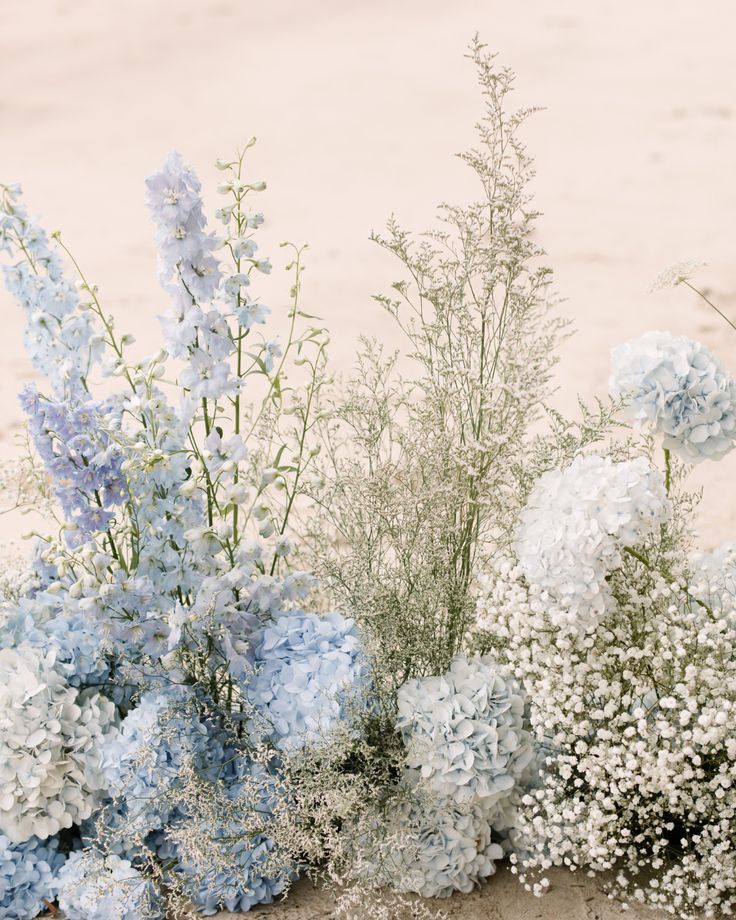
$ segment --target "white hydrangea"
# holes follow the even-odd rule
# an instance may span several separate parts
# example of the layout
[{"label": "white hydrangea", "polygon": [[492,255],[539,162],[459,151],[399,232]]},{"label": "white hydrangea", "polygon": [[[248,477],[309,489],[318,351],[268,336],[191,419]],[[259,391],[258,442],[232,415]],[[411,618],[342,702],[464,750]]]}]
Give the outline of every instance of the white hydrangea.
[{"label": "white hydrangea", "polygon": [[559,624],[594,626],[605,614],[610,600],[605,576],[620,565],[622,547],[634,547],[670,517],[671,508],[661,476],[644,457],[616,463],[606,456],[579,456],[566,469],[547,471],[537,481],[520,516],[516,534],[516,550],[521,568],[529,584],[555,600],[554,614]]},{"label": "white hydrangea", "polygon": [[419,771],[422,777],[435,792],[460,804],[482,803],[486,809],[501,804],[519,782],[532,758],[531,740],[523,725],[525,700],[517,683],[502,673],[493,659],[487,656],[469,659],[460,655],[452,661],[449,671],[441,676],[412,679],[399,688],[397,728],[402,734],[407,750],[407,765]]},{"label": "white hydrangea", "polygon": [[100,767],[101,743],[115,730],[116,712],[113,703],[93,690],[81,691],[70,686],[54,667],[53,653],[22,645],[14,648],[0,649],[0,831],[14,843],[20,843],[34,835],[45,838],[86,818],[91,814],[104,783]]},{"label": "white hydrangea", "polygon": [[704,346],[683,336],[676,336],[667,332],[654,331],[614,348],[612,352],[612,374],[609,384],[611,395],[627,400],[626,414],[640,427],[648,426],[664,435],[663,445],[688,462],[697,463],[707,458],[720,459],[733,448],[736,438],[736,382]]}]

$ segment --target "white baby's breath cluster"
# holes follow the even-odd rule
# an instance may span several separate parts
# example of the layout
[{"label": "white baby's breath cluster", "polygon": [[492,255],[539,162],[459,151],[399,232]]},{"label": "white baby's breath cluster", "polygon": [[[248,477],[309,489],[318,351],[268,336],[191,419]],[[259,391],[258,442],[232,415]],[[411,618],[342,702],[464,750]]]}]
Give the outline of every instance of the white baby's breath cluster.
[{"label": "white baby's breath cluster", "polygon": [[603,618],[610,607],[610,591],[606,580],[610,571],[620,565],[623,551],[640,543],[668,519],[670,508],[662,478],[645,457],[615,463],[609,457],[592,455],[576,458],[566,469],[544,472],[534,487],[520,515],[516,533],[516,550],[521,568],[532,589],[549,596],[556,623],[593,627]]},{"label": "white baby's breath cluster", "polygon": [[625,413],[640,428],[646,428],[663,435],[663,446],[689,463],[698,463],[705,459],[720,459],[733,449],[736,439],[736,382],[709,350],[699,343],[667,332],[653,331],[615,348],[612,353],[611,394],[626,401]]},{"label": "white baby's breath cluster", "polygon": [[684,918],[736,909],[736,743],[732,727],[736,711],[736,617],[731,596],[714,603],[714,582],[705,596],[715,607],[697,599],[688,559],[669,548],[655,570],[629,555],[609,577],[611,604],[608,617],[594,630],[581,632],[560,627],[553,600],[527,587],[522,568],[512,559],[500,562],[486,583],[479,608],[479,624],[491,635],[529,692],[531,727],[540,755],[540,774],[524,797],[512,836],[518,852],[512,858],[524,884],[542,894],[545,870],[555,865],[615,873],[612,892],[623,898],[662,907]]},{"label": "white baby's breath cluster", "polygon": [[116,730],[116,710],[114,704],[93,690],[80,691],[69,685],[54,665],[54,655],[40,649],[22,646],[0,649],[0,831],[16,844],[35,836],[43,839],[88,817],[98,802],[105,784],[101,770],[101,746]]}]

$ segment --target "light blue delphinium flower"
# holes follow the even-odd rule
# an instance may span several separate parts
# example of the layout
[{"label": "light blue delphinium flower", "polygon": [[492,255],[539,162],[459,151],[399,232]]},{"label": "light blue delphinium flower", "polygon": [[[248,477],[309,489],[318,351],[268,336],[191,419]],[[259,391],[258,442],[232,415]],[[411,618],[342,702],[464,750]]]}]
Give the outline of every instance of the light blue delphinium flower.
[{"label": "light blue delphinium flower", "polygon": [[254,638],[255,658],[255,672],[247,687],[247,694],[257,713],[266,722],[271,741],[279,748],[286,750],[324,741],[338,724],[346,718],[348,702],[365,691],[368,677],[367,664],[355,622],[335,612],[322,616],[297,610],[281,614],[266,624]]},{"label": "light blue delphinium flower", "polygon": [[158,896],[151,882],[127,861],[114,854],[104,856],[96,851],[78,851],[72,853],[59,873],[57,884],[57,896],[59,905],[67,920],[158,920],[163,917]]},{"label": "light blue delphinium flower", "polygon": [[640,427],[646,426],[664,435],[663,445],[689,463],[697,463],[705,459],[720,459],[733,448],[736,441],[736,380],[728,374],[715,357],[700,343],[666,332],[653,331],[613,349],[610,388],[612,395],[626,399],[626,414]]},{"label": "light blue delphinium flower", "polygon": [[460,655],[452,661],[449,671],[441,676],[411,679],[399,689],[397,728],[401,733],[407,749],[407,764],[418,771],[434,792],[460,804],[483,804],[487,810],[494,805],[502,806],[503,801],[520,782],[533,756],[531,737],[524,727],[525,699],[517,683],[507,675],[502,674],[494,660],[488,656],[469,659]]},{"label": "light blue delphinium flower", "polygon": [[36,836],[23,843],[14,844],[5,836],[0,833],[0,916],[8,920],[30,920],[46,910],[46,901],[51,901],[55,898],[54,887],[56,875],[66,859],[58,850],[58,840],[55,836],[41,842]]},{"label": "light blue delphinium flower", "polygon": [[201,184],[195,173],[185,165],[180,153],[171,152],[161,167],[146,180],[146,202],[156,229],[156,240],[159,251],[159,279],[174,298],[174,314],[164,320],[163,326],[169,352],[175,356],[184,357],[197,340],[197,327],[203,325],[204,316],[198,305],[210,302],[216,293],[221,277],[219,266],[213,254],[216,244],[213,235],[205,231],[206,222],[201,201]]},{"label": "light blue delphinium flower", "polygon": [[21,305],[26,317],[24,340],[27,351],[36,370],[47,376],[56,396],[63,398],[73,393],[79,395],[83,390],[82,382],[104,348],[103,337],[96,335],[89,313],[80,309],[80,298],[75,287],[65,276],[58,252],[45,232],[29,215],[21,200],[21,187],[0,185],[0,249],[19,261],[2,268],[7,289]]}]

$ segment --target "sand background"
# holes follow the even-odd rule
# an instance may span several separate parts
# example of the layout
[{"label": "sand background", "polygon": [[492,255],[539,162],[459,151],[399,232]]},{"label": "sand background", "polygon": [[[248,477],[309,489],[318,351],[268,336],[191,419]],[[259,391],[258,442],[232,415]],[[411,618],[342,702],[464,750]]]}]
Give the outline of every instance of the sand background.
[{"label": "sand background", "polygon": [[[288,287],[279,241],[310,242],[303,303],[331,327],[333,360],[342,370],[350,368],[357,334],[376,334],[397,345],[395,331],[370,296],[395,279],[396,266],[367,237],[393,211],[408,228],[430,226],[437,201],[464,199],[471,186],[465,169],[452,155],[471,143],[480,103],[463,49],[476,30],[518,75],[518,104],[546,106],[525,128],[525,138],[537,161],[536,202],[544,214],[537,231],[579,334],[564,346],[558,405],[570,410],[579,391],[586,399],[605,391],[610,346],[655,327],[699,337],[736,370],[736,335],[684,288],[649,295],[648,288],[659,271],[682,258],[703,258],[710,264],[699,276],[722,308],[736,317],[736,271],[733,222],[736,206],[736,68],[733,45],[736,11],[731,0],[616,0],[529,0],[513,3],[496,0],[323,0],[250,3],[241,0],[0,0],[0,179],[23,182],[29,207],[63,235],[122,327],[135,333],[142,354],[158,348],[157,315],[165,306],[155,279],[155,258],[141,181],[174,146],[200,171],[212,209],[217,206],[215,160],[256,134],[251,176],[270,183],[261,201],[268,219],[260,247],[276,264],[264,297],[282,324]],[[552,893],[542,902],[525,898],[506,875],[477,894],[450,901],[452,918],[607,920],[619,914],[588,885],[559,873]],[[0,457],[10,456],[21,419],[14,393],[33,375],[22,351],[20,313],[3,291],[0,295],[3,335],[0,381]],[[696,474],[696,482],[709,482],[700,517],[703,548],[733,536],[735,456]],[[329,900],[302,887],[288,903],[263,914],[303,919],[329,916]],[[5,517],[2,537],[16,537],[28,523]]]}]

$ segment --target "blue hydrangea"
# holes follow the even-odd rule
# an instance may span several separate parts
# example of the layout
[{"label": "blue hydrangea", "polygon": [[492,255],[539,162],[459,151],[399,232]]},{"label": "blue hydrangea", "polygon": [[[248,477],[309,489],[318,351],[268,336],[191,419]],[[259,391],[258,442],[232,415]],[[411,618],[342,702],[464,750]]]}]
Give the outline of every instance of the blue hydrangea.
[{"label": "blue hydrangea", "polygon": [[71,854],[59,873],[57,884],[57,897],[59,906],[68,920],[158,920],[163,917],[158,896],[152,884],[130,862],[112,854],[104,856],[96,851],[78,851]]},{"label": "blue hydrangea", "polygon": [[[223,909],[244,913],[256,905],[270,903],[284,890],[294,872],[278,858],[275,841],[267,833],[275,804],[276,789],[272,776],[265,767],[228,750],[222,756],[222,766],[217,777],[218,789],[213,794],[213,817],[205,823],[199,823],[183,814],[166,830],[155,836],[155,849],[162,862],[176,862],[173,871],[183,883],[184,891],[201,914],[212,915]],[[234,812],[240,816],[237,823],[226,817]],[[224,800],[219,802],[218,792]]]},{"label": "blue hydrangea", "polygon": [[64,862],[64,857],[58,850],[58,839],[53,837],[41,842],[36,836],[20,844],[14,844],[5,836],[0,833],[0,916],[6,920],[30,920],[47,909],[45,902],[54,900],[55,877]]},{"label": "blue hydrangea", "polygon": [[687,462],[696,463],[708,458],[720,459],[736,445],[736,380],[728,374],[715,357],[700,343],[666,332],[653,331],[615,348],[612,353],[611,394],[627,400],[626,413],[639,426],[646,426],[664,435],[664,447],[670,449]]},{"label": "blue hydrangea", "polygon": [[516,682],[502,673],[493,659],[487,656],[469,659],[459,655],[452,661],[449,671],[438,677],[417,678],[408,681],[399,689],[397,728],[401,733],[407,749],[407,766],[417,770],[435,793],[463,805],[482,804],[487,811],[493,807],[502,807],[503,801],[522,780],[533,756],[532,739],[524,725],[525,698]]},{"label": "blue hydrangea", "polygon": [[141,835],[162,828],[170,819],[178,804],[177,790],[180,786],[182,769],[190,764],[201,770],[207,762],[211,746],[207,728],[200,720],[192,691],[185,687],[170,686],[162,690],[151,691],[143,695],[135,708],[130,711],[121,724],[119,733],[104,746],[102,753],[104,774],[107,780],[109,793],[116,803],[125,806],[131,834]]},{"label": "blue hydrangea", "polygon": [[70,685],[76,687],[101,685],[110,677],[110,666],[99,629],[94,622],[79,614],[58,614],[47,620],[37,621],[26,609],[28,605],[22,601],[21,608],[5,620],[0,628],[0,647],[13,647],[23,642],[38,648],[54,652],[55,669],[62,674]]},{"label": "blue hydrangea", "polygon": [[348,704],[365,691],[368,677],[367,661],[362,650],[359,634],[354,621],[335,612],[322,616],[300,611],[293,611],[280,615],[266,624],[254,637],[255,657],[255,672],[247,688],[248,696],[257,713],[267,724],[266,732],[276,747],[285,750],[322,742],[348,714]]}]

